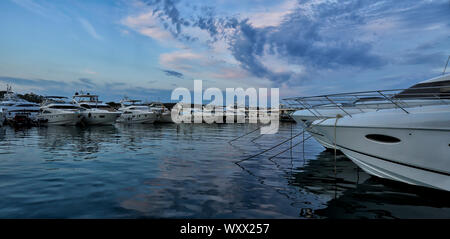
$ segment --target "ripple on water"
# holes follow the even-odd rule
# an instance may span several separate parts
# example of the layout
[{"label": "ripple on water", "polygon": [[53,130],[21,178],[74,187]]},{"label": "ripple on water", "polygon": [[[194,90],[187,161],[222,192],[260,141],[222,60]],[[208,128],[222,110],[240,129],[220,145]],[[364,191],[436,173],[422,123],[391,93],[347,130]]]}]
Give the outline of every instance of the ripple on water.
[{"label": "ripple on water", "polygon": [[[360,170],[343,155],[338,155],[335,164],[334,153],[326,151],[312,139],[275,157],[270,158],[290,146],[290,141],[279,148],[238,164],[236,162],[270,147],[301,131],[298,125],[281,124],[278,134],[260,136],[256,133],[243,137],[229,145],[228,141],[258,127],[249,124],[193,125],[162,124],[158,125],[119,125],[81,128],[77,127],[51,127],[16,130],[4,126],[0,134],[0,217],[5,218],[188,218],[412,218],[450,218],[450,202],[448,193],[415,187],[371,177]],[[294,139],[294,144],[301,139]]]}]

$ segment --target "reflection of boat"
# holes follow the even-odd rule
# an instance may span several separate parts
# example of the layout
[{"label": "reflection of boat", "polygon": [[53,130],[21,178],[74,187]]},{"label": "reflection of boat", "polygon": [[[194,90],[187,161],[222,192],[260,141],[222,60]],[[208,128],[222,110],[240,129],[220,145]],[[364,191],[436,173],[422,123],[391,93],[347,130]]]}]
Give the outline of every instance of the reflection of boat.
[{"label": "reflection of boat", "polygon": [[352,117],[354,115],[370,112],[375,112],[379,110],[396,108],[405,109],[418,106],[435,105],[450,104],[450,96],[443,97],[443,94],[450,94],[449,92],[441,92],[450,81],[450,74],[440,76],[421,82],[405,90],[394,90],[372,91],[325,95],[309,97],[304,97],[285,99],[293,101],[300,107],[304,108],[293,113],[292,116],[296,122],[304,126],[306,130],[312,134],[317,141],[327,148],[334,149],[333,144],[322,134],[310,126],[313,121],[318,120],[324,120],[344,116]]},{"label": "reflection of boat", "polygon": [[86,124],[91,125],[109,125],[114,124],[117,119],[121,114],[121,112],[118,112],[108,105],[98,101],[98,96],[89,94],[90,93],[84,94],[80,94],[76,93],[73,97],[74,102],[79,105],[83,109],[80,114],[83,116],[83,120]]},{"label": "reflection of boat", "polygon": [[[84,128],[76,127],[68,127],[55,125],[51,127],[38,127],[37,132],[41,140],[39,140],[39,147],[48,151],[53,152],[62,150],[66,150],[68,154],[73,155],[73,158],[77,160],[90,158],[89,155],[100,151],[102,147],[116,147],[112,146],[118,139],[114,137],[118,132],[115,125],[96,125]],[[110,144],[104,144],[106,143],[112,143]]]},{"label": "reflection of boat", "polygon": [[140,100],[131,100],[125,99],[121,101],[121,106],[119,109],[122,113],[120,117],[118,118],[117,122],[129,124],[140,123],[154,123],[158,116],[155,112],[151,111],[149,107],[145,105],[137,104]]},{"label": "reflection of boat", "polygon": [[350,188],[342,193],[339,197],[334,198],[327,202],[326,207],[314,211],[314,215],[323,218],[356,219],[410,219],[412,218],[417,219],[421,218],[426,219],[447,219],[450,214],[449,192],[408,185],[393,181],[372,177],[360,184],[354,188]]},{"label": "reflection of boat", "polygon": [[55,125],[75,125],[81,122],[82,116],[80,112],[81,108],[79,106],[67,101],[67,97],[55,96],[48,96],[45,101],[41,107],[40,112],[37,117],[39,122],[42,124]]},{"label": "reflection of boat", "polygon": [[328,151],[318,153],[315,160],[310,160],[290,177],[289,184],[303,188],[315,194],[321,195],[325,195],[328,197],[339,197],[343,193],[350,188],[355,188],[360,184],[365,182],[370,176],[362,171],[358,172],[356,166],[342,154],[338,154],[335,161],[334,154]]},{"label": "reflection of boat", "polygon": [[35,126],[37,123],[37,121],[32,121],[28,113],[16,113],[14,117],[15,118],[10,119],[9,122],[13,127],[20,127]]},{"label": "reflection of boat", "polygon": [[[394,96],[397,100],[402,99],[397,108],[386,109],[358,114],[341,116],[335,119],[316,120],[311,124],[312,128],[326,138],[328,143],[333,144],[355,163],[368,173],[375,176],[411,184],[450,191],[450,165],[449,161],[450,149],[450,106],[449,102],[450,96],[450,75],[448,75],[420,83],[420,86],[407,89]],[[412,106],[408,105],[408,101],[413,101]],[[420,100],[425,103],[419,105]],[[429,86],[424,88],[423,85]]]}]

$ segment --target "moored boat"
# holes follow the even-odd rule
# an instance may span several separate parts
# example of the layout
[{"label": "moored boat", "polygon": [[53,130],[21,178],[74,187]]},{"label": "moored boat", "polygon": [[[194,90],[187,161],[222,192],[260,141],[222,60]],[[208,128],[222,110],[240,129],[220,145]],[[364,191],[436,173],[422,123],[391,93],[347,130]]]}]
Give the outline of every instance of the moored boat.
[{"label": "moored boat", "polygon": [[82,109],[80,113],[83,117],[83,122],[88,125],[110,125],[114,124],[121,114],[121,112],[115,110],[108,105],[98,100],[98,95],[84,94],[75,93],[73,97],[74,103],[78,105]]},{"label": "moored boat", "polygon": [[79,106],[68,101],[67,97],[57,96],[47,96],[42,106],[41,105],[40,111],[37,117],[40,124],[51,125],[67,125],[69,126],[76,125],[81,122],[82,118],[81,112],[81,108]]}]

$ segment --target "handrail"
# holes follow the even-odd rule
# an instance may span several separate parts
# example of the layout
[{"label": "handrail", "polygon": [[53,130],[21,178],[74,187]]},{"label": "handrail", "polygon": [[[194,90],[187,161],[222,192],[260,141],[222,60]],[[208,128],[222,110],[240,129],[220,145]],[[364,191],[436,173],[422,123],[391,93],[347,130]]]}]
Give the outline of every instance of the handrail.
[{"label": "handrail", "polygon": [[371,91],[365,91],[342,93],[302,97],[294,97],[283,99],[286,102],[292,107],[298,106],[297,108],[308,110],[313,116],[321,116],[321,110],[336,108],[343,112],[350,117],[352,113],[346,110],[352,108],[364,111],[360,108],[368,107],[378,109],[389,107],[390,108],[398,108],[406,113],[410,113],[405,108],[422,105],[416,101],[430,100],[425,105],[444,104],[450,104],[450,84],[448,85],[440,86],[418,87],[414,87],[403,89],[375,90]]},{"label": "handrail", "polygon": [[331,96],[336,96],[343,95],[341,96],[358,95],[365,95],[369,93],[375,93],[380,91],[383,92],[391,92],[409,90],[431,89],[438,89],[444,87],[450,87],[450,83],[449,85],[439,86],[420,87],[392,89],[378,90],[364,91],[348,92],[342,93],[326,94],[313,96],[299,97],[293,97],[283,99],[285,100],[295,100],[300,98],[303,99],[320,97]]}]

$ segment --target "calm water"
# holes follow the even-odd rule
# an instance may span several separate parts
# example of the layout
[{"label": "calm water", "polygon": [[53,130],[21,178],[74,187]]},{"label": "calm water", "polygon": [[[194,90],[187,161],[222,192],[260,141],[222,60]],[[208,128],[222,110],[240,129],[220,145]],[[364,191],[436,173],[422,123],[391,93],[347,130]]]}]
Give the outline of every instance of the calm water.
[{"label": "calm water", "polygon": [[[84,128],[72,127],[54,127],[17,130],[9,127],[0,128],[0,218],[450,218],[450,193],[415,187],[371,177],[361,171],[343,155],[338,155],[335,162],[334,153],[326,151],[312,139],[294,148],[275,158],[269,159],[273,155],[290,146],[289,142],[279,148],[237,165],[236,162],[276,144],[301,131],[298,125],[282,124],[278,134],[261,136],[252,141],[258,134],[254,133],[228,145],[227,141],[252,130],[258,126],[248,124],[200,125],[166,125],[105,126]],[[301,140],[296,138],[293,144]],[[336,165],[337,173],[333,173]]]}]

